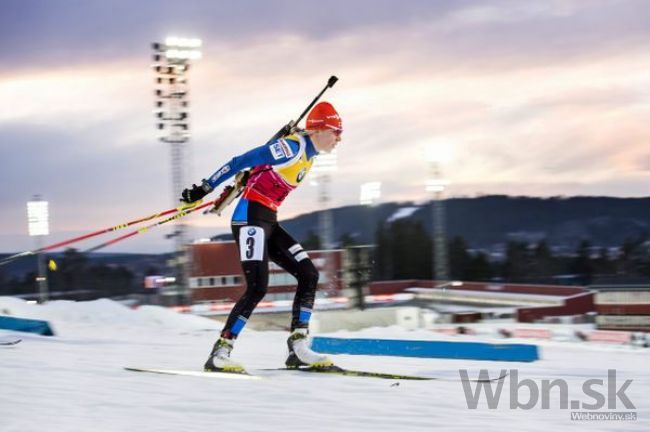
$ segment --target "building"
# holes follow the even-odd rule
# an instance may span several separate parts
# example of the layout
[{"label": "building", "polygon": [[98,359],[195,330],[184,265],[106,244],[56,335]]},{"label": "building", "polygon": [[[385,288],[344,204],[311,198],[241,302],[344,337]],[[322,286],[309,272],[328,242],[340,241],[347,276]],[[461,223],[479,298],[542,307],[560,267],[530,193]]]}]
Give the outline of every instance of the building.
[{"label": "building", "polygon": [[[189,281],[193,303],[206,302],[234,302],[243,294],[246,285],[240,262],[236,243],[232,241],[215,241],[191,245],[192,262]],[[317,297],[339,296],[343,288],[342,268],[343,262],[343,250],[323,250],[321,251],[308,251],[309,255],[320,274]],[[270,261],[269,266],[269,286],[265,301],[289,300],[293,299],[297,282],[295,278]]]},{"label": "building", "polygon": [[595,293],[595,309],[598,314],[596,318],[597,327],[602,330],[650,331],[650,285],[595,285],[590,287]]},{"label": "building", "polygon": [[417,298],[434,303],[438,311],[451,313],[481,311],[487,316],[491,315],[490,310],[504,313],[509,308],[512,314],[519,322],[533,322],[542,320],[548,317],[571,316],[582,316],[594,312],[593,293],[582,287],[570,286],[478,282],[406,280],[402,281],[390,281],[372,282],[369,287],[370,294],[381,295],[404,291],[416,293]]},{"label": "building", "polygon": [[[519,322],[537,322],[553,317],[590,317],[596,314],[596,324],[600,330],[650,331],[650,286],[633,285],[613,286],[600,285],[588,287],[482,282],[433,281],[429,280],[376,281],[368,283],[371,264],[368,245],[340,250],[308,251],[309,255],[320,274],[317,296],[318,309],[359,307],[364,308],[366,303],[374,306],[414,301],[427,302],[441,312],[450,311],[456,313],[481,311],[488,317],[487,311],[508,310]],[[207,313],[226,313],[245,290],[245,283],[236,243],[232,241],[215,241],[191,245],[192,262],[189,281],[192,302]],[[268,312],[290,310],[297,282],[294,277],[271,262],[269,266],[269,289],[260,306]]]}]

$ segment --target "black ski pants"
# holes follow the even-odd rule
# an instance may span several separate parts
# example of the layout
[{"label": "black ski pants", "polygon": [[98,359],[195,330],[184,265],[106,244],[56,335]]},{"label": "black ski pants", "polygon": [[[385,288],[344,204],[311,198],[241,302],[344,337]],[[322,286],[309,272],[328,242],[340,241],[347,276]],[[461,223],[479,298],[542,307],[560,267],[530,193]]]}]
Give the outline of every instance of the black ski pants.
[{"label": "black ski pants", "polygon": [[297,287],[292,308],[291,330],[308,327],[314,303],[319,274],[311,260],[300,244],[278,224],[276,212],[254,201],[249,201],[246,211],[246,221],[234,221],[231,227],[234,238],[237,243],[242,267],[246,282],[246,291],[234,306],[221,333],[223,337],[234,339],[239,335],[256,306],[266,294],[269,283],[269,259],[297,279]]}]

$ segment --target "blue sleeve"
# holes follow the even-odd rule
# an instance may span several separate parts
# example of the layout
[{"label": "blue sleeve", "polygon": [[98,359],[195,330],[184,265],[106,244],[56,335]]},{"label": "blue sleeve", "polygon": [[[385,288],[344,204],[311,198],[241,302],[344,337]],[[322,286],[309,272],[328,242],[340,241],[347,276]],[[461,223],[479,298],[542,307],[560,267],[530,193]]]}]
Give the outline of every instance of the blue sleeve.
[{"label": "blue sleeve", "polygon": [[295,156],[299,149],[299,143],[293,140],[287,139],[280,139],[269,144],[262,145],[232,159],[217,170],[207,181],[213,189],[234,176],[238,172],[250,167],[261,165],[275,165],[283,163],[289,160]]}]

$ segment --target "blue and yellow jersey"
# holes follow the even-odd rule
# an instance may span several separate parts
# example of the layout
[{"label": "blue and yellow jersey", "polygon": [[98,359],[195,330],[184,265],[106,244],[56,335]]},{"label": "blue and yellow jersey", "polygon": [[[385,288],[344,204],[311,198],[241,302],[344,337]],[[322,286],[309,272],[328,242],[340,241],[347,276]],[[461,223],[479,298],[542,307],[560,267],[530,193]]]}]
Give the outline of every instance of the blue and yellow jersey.
[{"label": "blue and yellow jersey", "polygon": [[213,189],[242,170],[253,167],[242,199],[257,201],[275,211],[289,193],[299,185],[309,171],[314,161],[314,157],[318,154],[309,136],[301,134],[293,134],[251,150],[234,158],[217,170],[207,181]]}]

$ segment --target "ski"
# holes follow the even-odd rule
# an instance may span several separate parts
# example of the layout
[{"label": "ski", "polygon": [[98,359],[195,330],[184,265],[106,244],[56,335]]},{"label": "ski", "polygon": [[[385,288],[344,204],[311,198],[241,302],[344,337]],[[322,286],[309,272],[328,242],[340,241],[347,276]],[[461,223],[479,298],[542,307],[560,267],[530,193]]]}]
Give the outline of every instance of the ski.
[{"label": "ski", "polygon": [[290,368],[279,368],[274,370],[289,371],[297,371],[311,373],[329,374],[345,376],[363,377],[398,380],[436,380],[439,378],[431,377],[415,376],[389,373],[353,370],[346,369],[336,366],[332,366],[328,367],[312,367]]},{"label": "ski", "polygon": [[146,373],[168,375],[190,376],[217,379],[227,379],[250,380],[258,380],[263,378],[261,376],[253,375],[247,373],[233,372],[209,372],[197,371],[183,370],[165,369],[143,368],[123,367],[126,371]]},{"label": "ski", "polygon": [[[345,369],[337,366],[329,367],[312,367],[290,368],[283,368],[261,369],[266,370],[313,373],[329,374],[343,376],[361,377],[396,380],[409,380],[432,381],[445,381],[458,382],[463,380],[460,378],[434,377],[408,375],[391,373],[356,370]],[[509,374],[506,373],[494,378],[482,379],[470,379],[469,382],[494,382],[502,380]]]},{"label": "ski", "polygon": [[0,341],[0,346],[12,346],[17,344],[21,342],[23,340],[21,339],[15,339],[17,340],[5,341]]},{"label": "ski", "polygon": [[[417,376],[391,373],[355,370],[345,369],[337,366],[325,367],[277,368],[259,369],[259,371],[268,371],[313,373],[329,375],[372,378],[394,380],[431,381],[460,382],[463,379],[458,378]],[[124,367],[128,371],[158,374],[188,376],[214,378],[239,379],[244,379],[253,380],[265,378],[264,376],[253,374],[237,372],[210,372],[183,370],[151,368],[142,368]],[[494,378],[482,379],[470,379],[469,382],[496,382],[504,379],[508,374],[506,373]]]}]

